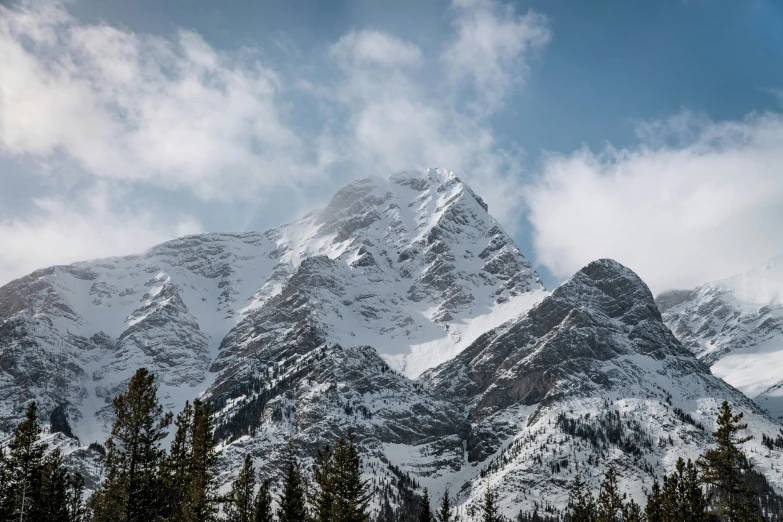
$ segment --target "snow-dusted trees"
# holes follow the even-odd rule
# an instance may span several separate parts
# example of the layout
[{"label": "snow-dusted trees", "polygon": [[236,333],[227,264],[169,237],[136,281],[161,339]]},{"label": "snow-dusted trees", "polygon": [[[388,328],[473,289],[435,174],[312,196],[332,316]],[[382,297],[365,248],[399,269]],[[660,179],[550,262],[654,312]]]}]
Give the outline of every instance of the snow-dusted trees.
[{"label": "snow-dusted trees", "polygon": [[0,449],[0,520],[11,520],[25,522],[83,522],[84,510],[82,504],[83,480],[79,474],[70,472],[64,467],[62,457],[58,449],[50,450],[48,445],[40,440],[42,429],[39,421],[37,403],[31,402],[26,411],[25,418],[17,427],[8,447]]}]

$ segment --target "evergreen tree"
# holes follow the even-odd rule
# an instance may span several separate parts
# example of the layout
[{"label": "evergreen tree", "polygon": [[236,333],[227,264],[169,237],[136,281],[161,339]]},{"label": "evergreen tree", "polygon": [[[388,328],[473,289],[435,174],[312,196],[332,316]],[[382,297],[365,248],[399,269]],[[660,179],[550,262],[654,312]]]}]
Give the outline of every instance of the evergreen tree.
[{"label": "evergreen tree", "polygon": [[368,507],[370,499],[366,482],[361,479],[361,461],[353,432],[349,431],[347,439],[341,438],[336,445],[333,456],[334,480],[334,501],[333,522],[368,522],[369,518]]},{"label": "evergreen tree", "polygon": [[0,520],[6,520],[11,518],[10,492],[12,483],[10,466],[4,450],[0,447]]},{"label": "evergreen tree", "polygon": [[594,522],[596,515],[596,508],[594,499],[588,490],[585,482],[582,477],[582,474],[577,464],[574,479],[569,490],[569,499],[565,509],[566,518],[574,522]]},{"label": "evergreen tree", "polygon": [[429,495],[427,488],[425,488],[421,499],[420,512],[419,510],[418,522],[433,522],[433,517],[431,511]]},{"label": "evergreen tree", "polygon": [[634,500],[630,500],[628,503],[623,506],[622,511],[622,518],[623,522],[643,522],[644,518],[644,515],[640,506]]},{"label": "evergreen tree", "polygon": [[313,522],[332,522],[334,518],[333,514],[335,501],[334,494],[335,471],[334,468],[333,455],[330,448],[327,444],[324,449],[319,451],[313,465],[313,475],[314,487],[310,494],[312,507],[314,511]]},{"label": "evergreen tree", "polygon": [[68,475],[67,499],[66,497],[68,517],[69,522],[85,522],[87,518],[87,511],[84,502],[84,478],[79,472],[73,472]]},{"label": "evergreen tree", "polygon": [[279,501],[278,518],[279,522],[306,522],[307,518],[307,513],[305,502],[306,487],[299,464],[296,458],[292,442],[289,441],[283,479],[283,490]]},{"label": "evergreen tree", "polygon": [[215,519],[218,505],[216,473],[217,454],[215,448],[214,428],[211,416],[211,407],[209,402],[203,402],[196,398],[193,404],[193,419],[190,438],[191,442],[191,453],[188,460],[188,481],[183,506],[184,522],[209,522]]},{"label": "evergreen tree", "polygon": [[500,514],[497,507],[494,493],[490,487],[487,487],[484,498],[484,501],[481,507],[482,513],[481,522],[502,522],[503,518]]},{"label": "evergreen tree", "polygon": [[577,468],[575,477],[572,483],[569,493],[569,501],[567,505],[567,513],[570,518],[571,522],[595,522],[596,516],[596,510],[595,503],[592,496],[586,489],[586,485],[578,468]]},{"label": "evergreen tree", "polygon": [[167,483],[166,487],[168,498],[167,508],[168,522],[184,522],[184,516],[183,506],[186,496],[186,492],[189,486],[189,479],[190,459],[192,451],[192,441],[193,409],[190,403],[186,402],[182,412],[178,414],[174,423],[176,427],[175,435],[172,441],[170,452],[165,463],[165,479]]},{"label": "evergreen tree", "polygon": [[114,399],[113,404],[115,419],[110,436],[105,445],[106,449],[105,465],[106,479],[90,499],[90,505],[93,515],[93,522],[143,522],[159,520],[166,512],[166,484],[160,473],[165,455],[160,443],[167,435],[166,428],[171,424],[171,414],[163,414],[163,409],[158,400],[154,377],[144,368],[140,368],[131,379],[126,393],[121,394]]},{"label": "evergreen tree", "polygon": [[41,474],[40,509],[36,510],[39,514],[41,520],[49,522],[70,522],[68,490],[69,482],[68,474],[63,465],[62,457],[58,449],[47,455],[44,459]]},{"label": "evergreen tree", "polygon": [[605,475],[604,480],[601,485],[596,508],[596,518],[597,522],[616,522],[622,519],[623,502],[626,495],[620,496],[617,483],[616,471],[613,466],[610,466]]},{"label": "evergreen tree", "polygon": [[9,445],[9,470],[10,478],[8,504],[9,519],[31,522],[43,521],[44,514],[42,504],[42,480],[44,468],[44,458],[46,446],[37,441],[42,431],[38,417],[38,410],[36,402],[31,402],[26,411],[25,418],[17,427],[13,438]]},{"label": "evergreen tree", "polygon": [[702,470],[701,481],[711,487],[714,495],[715,508],[713,513],[719,520],[727,522],[746,522],[760,520],[760,515],[758,505],[752,493],[746,485],[745,476],[745,459],[739,445],[749,440],[752,437],[742,437],[738,434],[747,428],[747,424],[742,423],[743,413],[734,414],[727,401],[723,401],[717,417],[718,429],[712,433],[717,447],[706,452],[698,462]]},{"label": "evergreen tree", "polygon": [[254,509],[253,494],[255,486],[255,471],[251,457],[248,453],[245,458],[243,465],[236,479],[233,483],[228,506],[226,510],[226,522],[253,522]]},{"label": "evergreen tree", "polygon": [[451,501],[448,488],[444,493],[441,499],[441,503],[439,509],[437,513],[437,522],[453,522],[453,516],[451,506]]},{"label": "evergreen tree", "polygon": [[270,491],[270,485],[269,480],[264,480],[255,498],[253,509],[253,522],[273,522],[272,505],[272,499]]},{"label": "evergreen tree", "polygon": [[647,501],[645,512],[647,522],[663,522],[664,520],[662,510],[662,495],[660,486],[657,480],[653,484],[651,493]]},{"label": "evergreen tree", "polygon": [[699,481],[697,468],[690,459],[687,463],[681,458],[677,460],[675,473],[664,477],[662,492],[659,490],[659,508],[662,519],[667,522],[702,522],[706,520],[707,503],[702,491]]}]

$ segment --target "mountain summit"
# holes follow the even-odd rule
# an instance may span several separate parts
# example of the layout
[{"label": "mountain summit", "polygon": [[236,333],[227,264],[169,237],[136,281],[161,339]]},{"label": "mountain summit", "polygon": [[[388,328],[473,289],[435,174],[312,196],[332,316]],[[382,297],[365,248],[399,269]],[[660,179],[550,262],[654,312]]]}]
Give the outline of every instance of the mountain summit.
[{"label": "mountain summit", "polygon": [[214,382],[235,382],[250,371],[243,361],[275,359],[325,344],[372,345],[394,367],[411,377],[453,356],[485,330],[521,313],[545,294],[539,277],[505,232],[487,212],[487,205],[452,173],[442,168],[357,180],[337,192],[326,207],[299,220],[264,233],[194,235],[161,244],[140,255],[105,259],[39,270],[0,288],[0,347],[4,385],[0,390],[0,419],[7,430],[19,417],[27,400],[39,399],[45,412],[66,403],[77,434],[90,441],[106,429],[110,399],[122,389],[136,367],[146,366],[159,377],[168,406],[172,407],[203,391]]},{"label": "mountain summit", "polygon": [[506,517],[541,506],[564,507],[577,464],[591,466],[586,482],[594,488],[608,465],[616,467],[622,489],[641,503],[654,478],[671,472],[677,457],[694,458],[709,446],[717,406],[725,399],[744,414],[754,438],[744,446],[771,485],[783,492],[779,450],[761,446],[762,435],[774,436],[782,428],[740,392],[712,374],[667,328],[648,288],[634,272],[612,260],[595,260],[549,294],[531,265],[487,211],[487,205],[449,170],[433,169],[358,180],[337,192],[325,208],[265,233],[195,235],[167,242],[139,255],[41,269],[0,289],[0,428],[7,433],[19,419],[28,400],[39,400],[43,414],[65,411],[78,441],[53,433],[71,463],[99,481],[98,457],[85,444],[104,439],[112,419],[110,402],[140,365],[155,373],[165,407],[178,411],[187,400],[200,395],[213,403],[224,486],[235,477],[247,453],[260,463],[263,476],[277,481],[284,448],[290,439],[306,464],[317,453],[318,445],[354,430],[362,449],[365,477],[372,480],[375,507],[390,505],[409,510],[415,489],[426,486],[434,496],[450,488],[462,517],[477,508],[488,486],[493,488]]}]

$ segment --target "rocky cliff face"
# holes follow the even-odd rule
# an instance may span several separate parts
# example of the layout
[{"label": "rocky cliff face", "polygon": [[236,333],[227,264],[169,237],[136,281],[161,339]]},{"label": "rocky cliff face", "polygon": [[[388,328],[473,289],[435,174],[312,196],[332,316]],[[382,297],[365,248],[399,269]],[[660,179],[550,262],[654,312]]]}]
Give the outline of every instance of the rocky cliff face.
[{"label": "rocky cliff face", "polygon": [[687,348],[711,368],[712,372],[745,393],[775,418],[783,420],[783,311],[783,260],[776,259],[757,269],[728,279],[708,283],[692,290],[676,290],[663,293],[657,299],[664,321]]},{"label": "rocky cliff face", "polygon": [[166,406],[178,410],[185,400],[201,394],[215,404],[223,483],[233,479],[247,451],[272,479],[287,439],[292,438],[306,463],[321,442],[355,430],[364,449],[364,471],[379,495],[388,496],[408,476],[435,495],[450,487],[464,516],[476,505],[489,484],[498,491],[507,516],[544,502],[563,507],[576,462],[592,464],[589,480],[596,487],[605,466],[612,462],[620,471],[622,486],[640,502],[654,477],[671,470],[677,456],[694,456],[708,446],[716,405],[725,398],[746,414],[756,439],[746,446],[775,487],[783,487],[781,472],[770,464],[782,457],[761,447],[757,440],[781,429],[742,394],[711,374],[667,329],[647,287],[633,272],[611,260],[594,261],[548,295],[532,267],[488,213],[483,201],[448,170],[432,170],[357,181],[337,192],[325,209],[263,234],[207,234],[170,241],[143,254],[40,270],[0,288],[0,418],[6,431],[18,420],[25,402],[37,398],[46,412],[64,403],[80,442],[62,442],[73,464],[96,474],[95,457],[83,445],[104,438],[110,421],[109,401],[141,364],[157,374]]}]

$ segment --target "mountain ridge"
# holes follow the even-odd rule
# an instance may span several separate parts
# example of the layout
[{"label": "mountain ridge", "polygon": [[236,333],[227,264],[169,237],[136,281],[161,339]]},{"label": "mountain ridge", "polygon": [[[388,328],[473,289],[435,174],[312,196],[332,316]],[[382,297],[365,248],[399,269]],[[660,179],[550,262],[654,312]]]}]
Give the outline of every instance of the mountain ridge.
[{"label": "mountain ridge", "polygon": [[105,259],[37,271],[0,288],[0,428],[8,432],[29,399],[41,402],[43,413],[64,404],[79,442],[64,443],[72,463],[100,478],[96,458],[83,444],[104,438],[111,420],[110,401],[140,364],[156,374],[164,407],[175,411],[195,395],[213,401],[220,452],[221,484],[227,487],[249,452],[265,477],[276,480],[283,447],[292,439],[306,466],[321,443],[355,430],[363,450],[363,474],[377,486],[374,506],[407,475],[436,495],[451,487],[462,515],[479,504],[486,486],[493,486],[507,517],[546,502],[563,507],[577,461],[595,464],[586,480],[594,488],[609,463],[617,467],[622,488],[640,503],[654,478],[671,471],[677,457],[695,457],[707,447],[718,404],[725,399],[746,415],[754,439],[744,445],[774,488],[783,493],[780,451],[766,449],[757,441],[781,429],[756,404],[715,376],[667,329],[649,288],[629,269],[612,260],[595,260],[548,294],[535,271],[471,189],[445,168],[359,180],[338,191],[324,209],[264,233],[195,235],[166,242],[140,255]]}]

